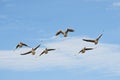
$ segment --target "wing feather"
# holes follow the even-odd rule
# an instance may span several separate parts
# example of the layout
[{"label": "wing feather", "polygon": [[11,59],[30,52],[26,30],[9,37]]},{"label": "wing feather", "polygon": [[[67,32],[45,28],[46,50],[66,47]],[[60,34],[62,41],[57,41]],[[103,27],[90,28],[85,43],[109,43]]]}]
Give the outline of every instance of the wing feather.
[{"label": "wing feather", "polygon": [[33,49],[35,50],[40,47],[40,43],[38,46]]},{"label": "wing feather", "polygon": [[51,51],[56,49],[48,49],[48,51]]},{"label": "wing feather", "polygon": [[94,42],[95,40],[83,39],[82,38],[83,41],[90,42]]},{"label": "wing feather", "polygon": [[29,45],[26,44],[21,42],[22,45],[27,46]]},{"label": "wing feather", "polygon": [[66,33],[70,32],[74,32],[74,30],[73,29],[69,29],[69,27],[66,31]]},{"label": "wing feather", "polygon": [[100,39],[103,34],[102,34],[96,39],[99,40]]},{"label": "wing feather", "polygon": [[93,50],[93,48],[85,48],[85,50]]},{"label": "wing feather", "polygon": [[23,53],[20,55],[26,55],[31,53],[33,51],[28,51],[30,52]]},{"label": "wing feather", "polygon": [[19,46],[19,43],[16,47],[16,50]]},{"label": "wing feather", "polygon": [[64,34],[63,31],[61,31],[61,30],[57,32],[56,35],[56,36],[60,34],[60,33]]},{"label": "wing feather", "polygon": [[43,55],[45,52],[45,50],[39,55],[39,56]]}]

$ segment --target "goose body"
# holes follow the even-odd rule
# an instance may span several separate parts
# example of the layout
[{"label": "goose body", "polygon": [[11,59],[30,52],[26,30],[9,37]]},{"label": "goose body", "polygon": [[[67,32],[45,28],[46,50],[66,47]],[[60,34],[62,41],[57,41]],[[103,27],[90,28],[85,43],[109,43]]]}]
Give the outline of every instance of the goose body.
[{"label": "goose body", "polygon": [[54,49],[47,49],[47,48],[38,56],[41,56],[43,54],[48,54],[49,51],[56,50]]},{"label": "goose body", "polygon": [[99,39],[100,39],[103,34],[101,34],[101,35],[97,37],[97,38],[93,40],[87,39],[83,39],[83,41],[94,43],[95,45],[98,44]]},{"label": "goose body", "polygon": [[56,34],[57,37],[59,34],[63,34],[64,37],[67,37],[68,32],[74,32],[74,30],[72,29],[67,29],[65,32],[61,30],[59,30]]},{"label": "goose body", "polygon": [[16,49],[19,48],[20,48],[24,46],[29,47],[28,45],[22,42],[19,42],[21,43],[17,44]]},{"label": "goose body", "polygon": [[93,48],[87,48],[85,47],[78,52],[80,53],[84,53],[88,50],[93,50]]},{"label": "goose body", "polygon": [[32,50],[31,51],[24,53],[20,54],[22,55],[26,55],[32,53],[32,55],[36,55],[35,54],[36,49],[40,47],[40,45],[36,46],[38,47],[32,48]]}]

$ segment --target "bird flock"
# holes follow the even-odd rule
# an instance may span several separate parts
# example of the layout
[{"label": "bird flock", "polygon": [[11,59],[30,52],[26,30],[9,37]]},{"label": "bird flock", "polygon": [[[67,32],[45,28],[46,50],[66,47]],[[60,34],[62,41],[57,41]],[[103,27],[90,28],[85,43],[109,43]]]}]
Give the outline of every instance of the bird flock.
[{"label": "bird flock", "polygon": [[[69,36],[68,35],[68,32],[74,32],[74,29],[67,28],[66,31],[59,30],[58,33],[57,31],[55,35],[57,36],[61,34],[65,37]],[[95,44],[96,46],[98,44],[99,40],[103,34],[100,34],[97,38],[92,40],[93,39],[81,39],[86,42]],[[30,51],[23,53],[19,54],[21,55],[26,55],[32,53],[30,54],[35,55],[36,51],[40,46],[40,43],[39,45],[34,48],[33,47]],[[32,48],[30,46],[22,42],[21,42],[16,45],[16,49],[21,48],[24,46],[27,47]],[[40,56],[44,54],[46,54],[50,51],[53,51],[57,49],[50,49],[46,48],[40,53],[39,57]],[[81,49],[78,53],[84,53],[88,50],[92,50],[95,48],[91,48],[85,47]]]}]

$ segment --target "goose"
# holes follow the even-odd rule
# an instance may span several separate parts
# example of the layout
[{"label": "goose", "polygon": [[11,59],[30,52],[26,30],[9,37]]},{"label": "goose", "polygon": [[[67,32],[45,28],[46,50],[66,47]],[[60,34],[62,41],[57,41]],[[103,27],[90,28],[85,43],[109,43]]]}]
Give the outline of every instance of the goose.
[{"label": "goose", "polygon": [[29,47],[28,45],[22,42],[19,42],[21,43],[17,44],[16,49],[19,48],[20,48],[24,46]]},{"label": "goose", "polygon": [[46,54],[48,54],[48,51],[56,50],[54,49],[47,49],[47,48],[38,56],[40,56],[45,53]]},{"label": "goose", "polygon": [[97,39],[91,40],[87,39],[83,39],[83,41],[90,42],[94,43],[95,45],[98,44],[99,39],[100,39],[103,34],[101,34],[101,35],[96,38]]},{"label": "goose", "polygon": [[73,29],[69,29],[69,28],[64,32],[61,30],[59,30],[56,34],[57,37],[60,33],[64,35],[64,37],[67,37],[68,32],[74,32],[74,30]]},{"label": "goose", "polygon": [[78,52],[80,53],[85,53],[87,49],[88,50],[93,50],[93,48],[87,48],[85,47]]},{"label": "goose", "polygon": [[20,54],[22,55],[26,55],[32,53],[32,55],[35,55],[35,50],[41,46],[39,44],[38,46],[34,48],[33,47],[31,51],[24,53]]}]

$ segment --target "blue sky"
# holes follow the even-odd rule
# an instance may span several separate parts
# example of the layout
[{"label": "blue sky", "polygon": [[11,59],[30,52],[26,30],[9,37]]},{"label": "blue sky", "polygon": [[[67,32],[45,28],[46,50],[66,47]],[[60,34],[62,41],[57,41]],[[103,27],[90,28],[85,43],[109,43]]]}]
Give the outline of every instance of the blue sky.
[{"label": "blue sky", "polygon": [[[120,37],[119,39],[120,31],[120,0],[49,0],[51,1],[45,0],[0,0],[0,37],[1,35],[0,44],[1,44],[0,49],[0,80],[42,80],[78,80],[82,79],[83,80],[120,80],[120,60],[119,56],[120,50],[119,51],[120,45]],[[33,47],[38,46],[36,45],[41,44],[41,47],[37,50],[36,55],[32,56],[31,54],[25,56],[21,56],[20,53],[25,52],[30,50],[30,48],[23,48],[19,49],[14,52],[15,47],[19,42],[23,42]],[[73,33],[69,33],[67,39],[60,35],[56,37],[55,34],[58,30],[63,29],[61,30],[65,30],[70,27],[76,31]],[[90,38],[95,39],[99,34],[104,33],[98,45],[90,44],[92,43],[87,43],[82,41],[83,38]],[[40,52],[46,47],[51,48],[56,48],[56,51],[50,52],[49,54],[39,57]],[[86,52],[85,54],[78,54],[79,50],[85,46],[92,47],[96,47],[95,50]]]}]

